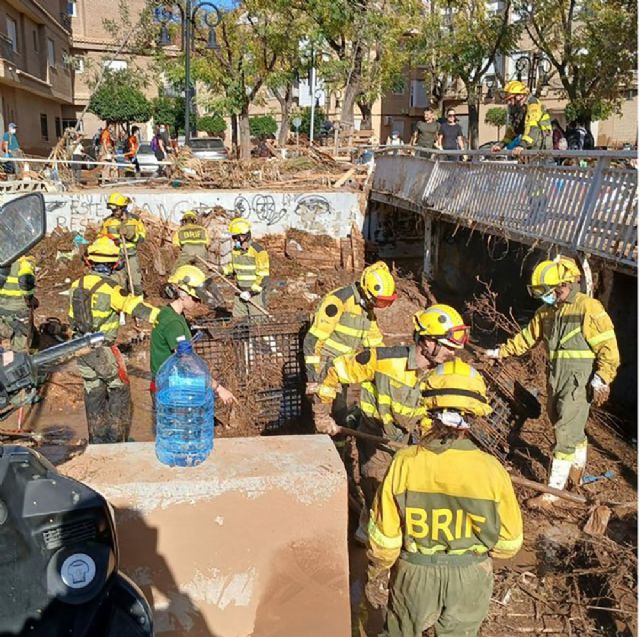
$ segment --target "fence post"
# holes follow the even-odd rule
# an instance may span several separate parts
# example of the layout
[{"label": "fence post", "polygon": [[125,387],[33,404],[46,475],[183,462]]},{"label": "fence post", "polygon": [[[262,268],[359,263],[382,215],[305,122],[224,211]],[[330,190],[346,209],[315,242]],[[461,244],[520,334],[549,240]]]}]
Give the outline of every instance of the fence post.
[{"label": "fence post", "polygon": [[[604,178],[604,172],[609,164],[609,159],[602,157],[598,159],[592,181],[588,189],[582,209],[573,245],[574,252],[578,252],[581,248],[586,232],[595,212],[598,196],[601,192],[602,185]],[[582,248],[584,252],[588,252],[588,248]]]}]

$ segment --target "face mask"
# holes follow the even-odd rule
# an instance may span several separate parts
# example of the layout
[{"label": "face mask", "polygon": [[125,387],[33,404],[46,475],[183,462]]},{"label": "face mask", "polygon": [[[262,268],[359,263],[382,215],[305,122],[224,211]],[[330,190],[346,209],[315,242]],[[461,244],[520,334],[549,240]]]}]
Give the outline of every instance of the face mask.
[{"label": "face mask", "polygon": [[242,249],[242,243],[243,242],[235,240],[237,241],[234,241],[233,246],[234,249],[238,250]]},{"label": "face mask", "polygon": [[540,297],[542,301],[546,304],[551,305],[555,304],[556,300],[556,295],[555,291],[552,291]]},{"label": "face mask", "polygon": [[444,410],[436,415],[437,419],[446,426],[458,429],[469,429],[469,424],[465,421],[463,416],[460,412]]},{"label": "face mask", "polygon": [[10,134],[14,134],[16,133],[16,129],[14,128],[9,128],[9,132]]},{"label": "face mask", "polygon": [[165,128],[164,127],[160,127],[159,130],[160,133],[164,133],[165,132]]}]

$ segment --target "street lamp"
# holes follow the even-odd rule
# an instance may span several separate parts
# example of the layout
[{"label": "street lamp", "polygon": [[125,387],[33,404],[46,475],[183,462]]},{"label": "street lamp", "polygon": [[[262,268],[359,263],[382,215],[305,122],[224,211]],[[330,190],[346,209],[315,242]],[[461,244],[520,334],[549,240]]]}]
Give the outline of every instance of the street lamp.
[{"label": "street lamp", "polygon": [[185,55],[185,145],[190,146],[191,129],[190,122],[192,100],[195,93],[191,86],[191,55],[193,44],[193,36],[197,22],[198,14],[203,11],[203,21],[208,28],[207,49],[212,50],[219,49],[216,37],[215,28],[221,21],[222,17],[221,13],[217,6],[211,2],[204,1],[193,4],[193,0],[186,0],[184,9],[180,4],[163,6],[156,14],[156,19],[160,22],[161,26],[158,42],[159,46],[167,46],[171,44],[171,40],[167,24],[175,19],[173,7],[177,7],[183,31],[182,36],[182,45]]},{"label": "street lamp", "polygon": [[535,51],[532,55],[528,53],[517,58],[516,63],[516,74],[518,81],[522,81],[523,75],[526,71],[527,77],[527,86],[532,93],[537,85],[540,74],[542,77],[542,86],[548,85],[548,74],[551,69],[551,62],[541,53]]}]

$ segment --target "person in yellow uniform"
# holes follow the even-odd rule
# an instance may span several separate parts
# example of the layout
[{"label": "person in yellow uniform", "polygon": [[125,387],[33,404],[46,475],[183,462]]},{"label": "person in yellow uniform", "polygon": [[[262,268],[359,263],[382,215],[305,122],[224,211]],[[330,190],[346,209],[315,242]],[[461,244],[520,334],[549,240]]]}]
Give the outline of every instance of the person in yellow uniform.
[{"label": "person in yellow uniform", "polygon": [[198,218],[196,213],[191,210],[187,210],[182,216],[180,228],[174,232],[172,239],[172,244],[181,250],[175,264],[175,270],[184,265],[193,265],[197,267],[202,267],[202,263],[199,258],[206,260],[210,243],[210,238],[206,228],[197,223]]},{"label": "person in yellow uniform", "polygon": [[230,262],[223,267],[223,274],[229,277],[234,276],[237,286],[241,291],[235,298],[232,313],[232,317],[245,318],[264,315],[254,306],[265,307],[265,288],[268,282],[270,271],[268,252],[258,243],[252,240],[251,224],[248,220],[238,217],[232,220],[229,225],[229,231],[233,242]]},{"label": "person in yellow uniform", "polygon": [[516,555],[523,543],[522,517],[509,475],[496,458],[480,450],[467,436],[472,418],[486,416],[491,412],[484,380],[478,371],[458,358],[438,366],[425,378],[424,405],[433,425],[418,444],[397,452],[374,500],[369,523],[368,580],[364,590],[367,598],[375,608],[388,604],[385,625],[379,637],[420,637],[427,627],[434,626],[438,637],[474,637],[488,613],[493,587],[492,558],[505,559]]},{"label": "person in yellow uniform", "polygon": [[[331,405],[343,385],[361,383],[358,430],[399,442],[408,443],[411,435],[419,435],[426,416],[421,393],[421,382],[426,374],[439,364],[453,358],[456,351],[462,349],[468,340],[469,328],[455,308],[442,304],[437,304],[416,313],[413,318],[414,325],[413,344],[408,346],[374,347],[337,357],[332,362],[324,379],[318,389],[313,408],[317,430],[334,435],[339,428],[330,414]],[[365,501],[364,516],[355,537],[360,541],[366,541],[366,525],[373,498],[394,456],[387,448],[368,441],[357,440],[361,483]]]},{"label": "person in yellow uniform", "polygon": [[493,152],[498,152],[507,146],[513,148],[512,153],[516,157],[525,149],[551,150],[553,143],[552,135],[553,129],[550,116],[543,104],[538,98],[530,94],[528,87],[520,81],[513,80],[506,83],[504,90],[505,97],[508,107],[508,123],[502,142],[491,147]]},{"label": "person in yellow uniform", "polygon": [[[565,257],[541,262],[535,267],[528,290],[531,295],[543,303],[527,326],[515,336],[499,347],[485,352],[489,358],[500,359],[524,354],[540,342],[544,342],[549,356],[548,399],[548,412],[554,427],[556,440],[548,485],[563,490],[570,476],[575,484],[579,484],[587,462],[587,440],[585,432],[591,401],[600,404],[608,398],[610,385],[616,375],[620,362],[620,357],[613,322],[600,302],[580,292],[578,283],[580,271],[574,261]],[[548,508],[558,502],[558,498],[548,493],[528,500],[529,506]]]},{"label": "person in yellow uniform", "polygon": [[22,256],[12,264],[6,277],[0,286],[0,338],[10,339],[11,349],[17,352],[28,352],[30,345],[33,327],[33,311],[39,306],[35,295],[36,279],[34,258]]},{"label": "person in yellow uniform", "polygon": [[117,245],[121,245],[123,251],[126,250],[133,287],[133,290],[129,290],[128,274],[125,269],[118,275],[118,279],[129,292],[138,295],[143,295],[142,277],[138,255],[138,247],[146,239],[146,229],[139,216],[128,210],[130,198],[114,191],[109,197],[107,207],[112,213],[104,219],[98,234],[100,236],[105,235],[112,239]]},{"label": "person in yellow uniform", "polygon": [[115,344],[120,324],[118,313],[123,312],[137,318],[155,323],[159,310],[143,302],[141,297],[127,294],[112,275],[123,266],[121,250],[111,239],[103,235],[89,245],[86,259],[90,272],[72,283],[70,294],[69,318],[74,334],[79,336],[95,332],[102,332],[105,336],[104,344],[77,359],[79,372],[83,379],[85,407],[90,443],[126,441],[131,425],[131,398],[128,377],[123,357]]},{"label": "person in yellow uniform", "polygon": [[[303,348],[307,381],[306,395],[314,395],[334,359],[339,356],[356,352],[364,347],[375,347],[383,345],[383,337],[377,323],[375,309],[382,309],[390,306],[397,298],[395,282],[386,264],[380,261],[364,269],[359,280],[350,285],[331,291],[323,298],[315,315],[311,326],[304,339]],[[346,397],[344,392],[334,401],[333,414],[341,420],[346,414]],[[321,420],[319,431],[323,432]]]}]

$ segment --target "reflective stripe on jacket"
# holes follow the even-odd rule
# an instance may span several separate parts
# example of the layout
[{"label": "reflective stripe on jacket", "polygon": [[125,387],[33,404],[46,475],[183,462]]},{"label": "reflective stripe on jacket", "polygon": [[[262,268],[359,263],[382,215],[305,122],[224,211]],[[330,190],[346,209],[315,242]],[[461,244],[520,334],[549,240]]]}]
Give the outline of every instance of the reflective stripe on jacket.
[{"label": "reflective stripe on jacket", "polygon": [[550,115],[540,100],[534,96],[529,96],[526,106],[526,112],[524,116],[524,121],[520,120],[523,130],[518,130],[521,126],[514,126],[508,123],[503,142],[505,146],[512,142],[519,134],[521,137],[520,145],[526,148],[544,149],[552,147],[552,128]]},{"label": "reflective stripe on jacket", "polygon": [[120,236],[124,236],[128,255],[132,256],[136,254],[138,244],[146,239],[146,229],[142,221],[135,215],[129,213],[125,220],[121,220],[111,215],[104,219],[98,235],[110,235],[114,241],[118,244],[120,243]]},{"label": "reflective stripe on jacket", "polygon": [[106,343],[113,343],[116,339],[120,323],[118,313],[122,312],[149,322],[154,323],[159,312],[158,308],[144,302],[141,296],[127,295],[125,291],[110,277],[92,272],[73,282],[71,288],[68,316],[73,320],[74,314],[73,307],[74,293],[81,285],[86,290],[92,290],[101,279],[102,282],[95,290],[91,297],[92,331],[96,332],[100,331],[104,333]]},{"label": "reflective stripe on jacket", "polygon": [[600,302],[578,291],[575,284],[566,301],[558,307],[545,305],[538,309],[529,324],[519,333],[500,347],[500,357],[523,354],[540,341],[544,340],[549,356],[552,374],[557,365],[569,365],[583,369],[586,365],[592,369],[609,385],[615,377],[620,363],[620,356],[613,324],[608,314]]},{"label": "reflective stripe on jacket", "polygon": [[269,257],[267,252],[259,243],[251,242],[247,251],[233,249],[231,262],[227,264],[223,267],[223,273],[228,276],[234,274],[238,287],[242,290],[250,290],[259,294],[263,289],[263,285],[270,272],[269,265]]},{"label": "reflective stripe on jacket", "polygon": [[209,246],[210,242],[210,239],[206,229],[202,226],[195,224],[185,224],[178,229],[173,235],[172,240],[173,245],[181,248],[186,245],[200,245]]},{"label": "reflective stripe on jacket", "polygon": [[376,321],[374,310],[366,306],[358,285],[355,283],[349,286],[332,291],[322,300],[311,327],[305,337],[303,346],[308,381],[319,381],[326,363],[338,356],[354,353],[365,347],[375,347],[383,344],[383,338]]},{"label": "reflective stripe on jacket", "polygon": [[497,459],[481,451],[469,440],[463,439],[442,443],[438,441],[410,447],[397,452],[373,503],[369,525],[370,559],[381,568],[390,568],[398,558],[402,550],[423,555],[446,554],[455,556],[466,553],[487,554],[490,550],[492,556],[506,559],[516,554],[522,545],[523,539],[522,517],[509,475]]},{"label": "reflective stripe on jacket", "polygon": [[31,260],[25,257],[21,257],[11,265],[10,271],[2,287],[0,287],[0,296],[5,297],[4,302],[8,299],[20,299],[24,300],[25,297],[34,295],[36,283],[35,273],[35,269]]},{"label": "reflective stripe on jacket", "polygon": [[404,346],[368,348],[356,354],[343,355],[334,359],[318,391],[318,396],[322,401],[327,402],[334,399],[342,384],[361,384],[360,409],[370,419],[379,423],[387,436],[393,439],[399,439],[407,432],[411,432],[426,419],[426,410],[421,404],[421,379],[429,370],[418,370],[416,360],[416,347],[412,346]]}]

